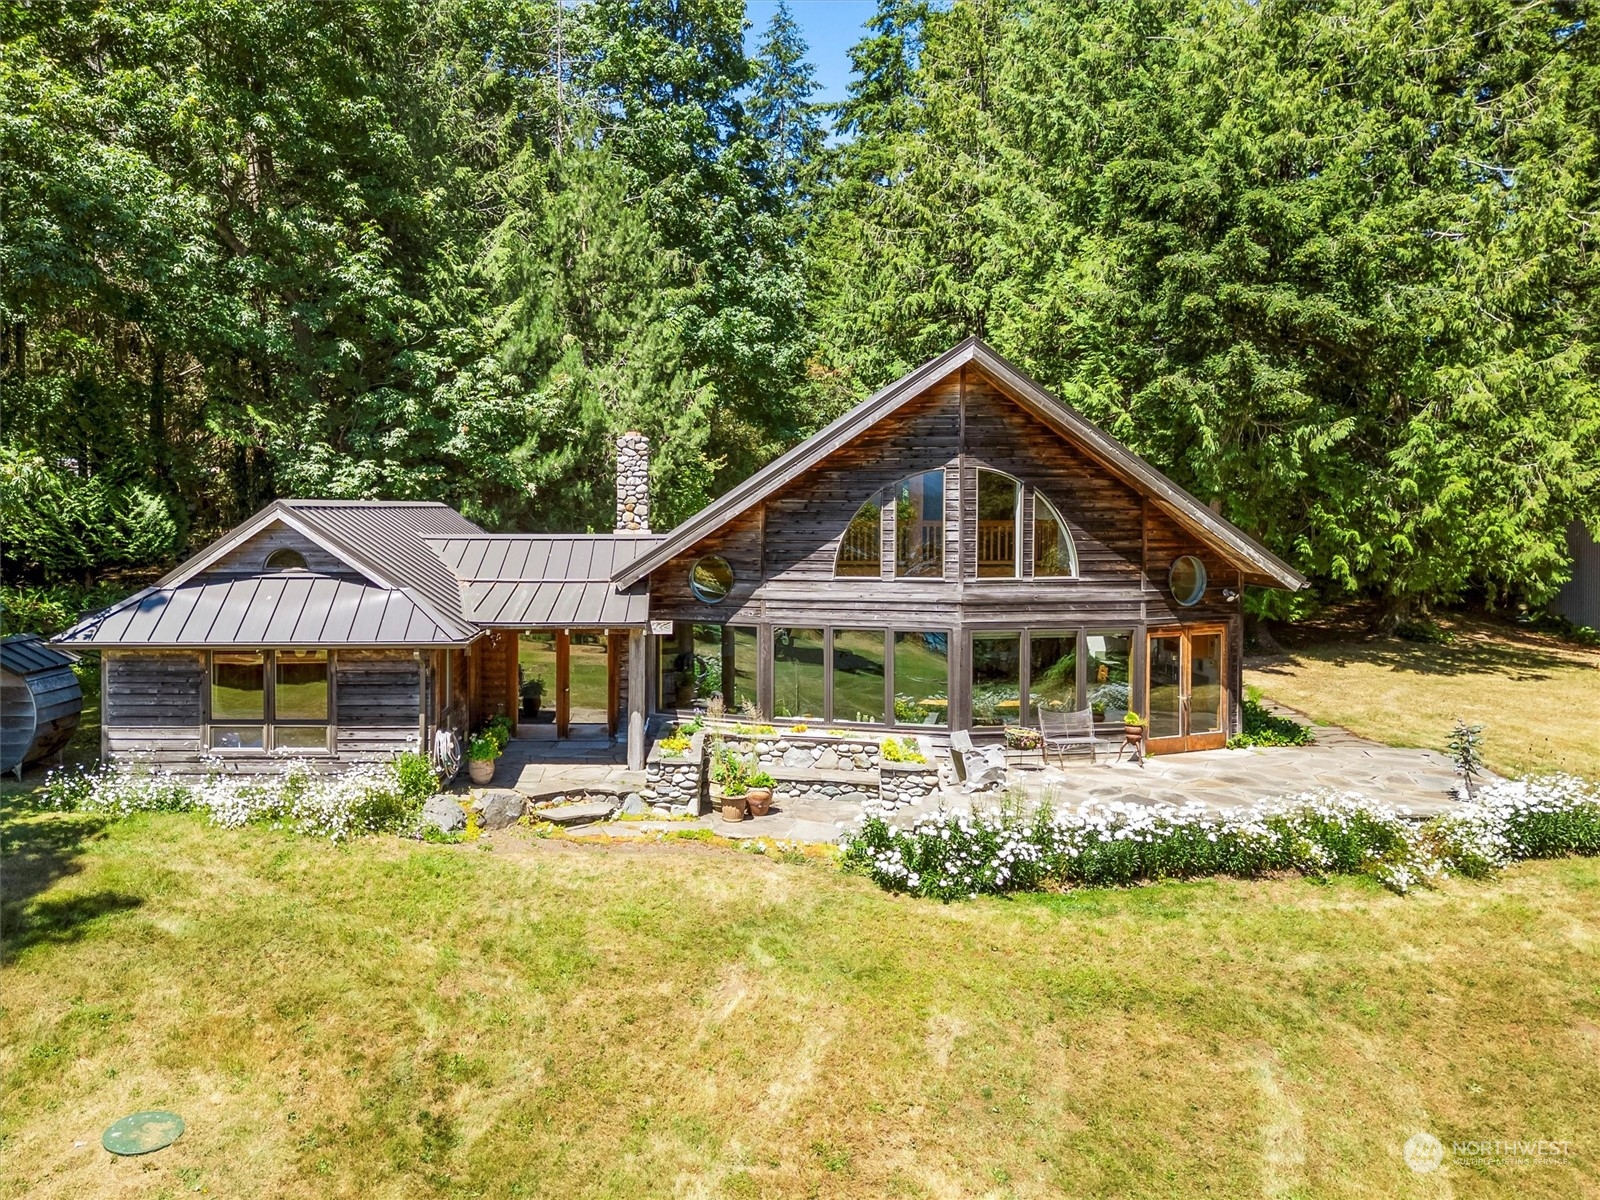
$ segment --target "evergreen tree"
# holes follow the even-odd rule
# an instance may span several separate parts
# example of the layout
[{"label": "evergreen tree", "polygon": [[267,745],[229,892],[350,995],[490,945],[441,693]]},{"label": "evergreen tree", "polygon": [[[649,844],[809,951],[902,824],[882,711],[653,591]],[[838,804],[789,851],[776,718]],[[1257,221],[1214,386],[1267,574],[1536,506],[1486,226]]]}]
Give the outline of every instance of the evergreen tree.
[{"label": "evergreen tree", "polygon": [[814,167],[822,155],[826,135],[821,108],[810,100],[818,89],[814,68],[807,58],[808,48],[786,2],[780,0],[757,53],[755,87],[750,106],[755,135],[765,147],[769,173],[774,183],[789,197],[800,197],[811,188]]}]

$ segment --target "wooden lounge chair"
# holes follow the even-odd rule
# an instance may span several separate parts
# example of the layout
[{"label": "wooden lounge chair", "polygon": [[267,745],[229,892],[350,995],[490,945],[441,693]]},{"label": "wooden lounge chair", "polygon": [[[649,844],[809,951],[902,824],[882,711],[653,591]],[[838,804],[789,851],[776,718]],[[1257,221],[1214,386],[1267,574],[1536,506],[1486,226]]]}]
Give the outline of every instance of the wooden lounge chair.
[{"label": "wooden lounge chair", "polygon": [[1048,762],[1048,754],[1054,749],[1062,766],[1065,766],[1065,752],[1070,749],[1088,748],[1092,762],[1096,761],[1096,747],[1106,742],[1095,736],[1092,710],[1068,711],[1053,711],[1040,707],[1039,714],[1043,758]]},{"label": "wooden lounge chair", "polygon": [[982,790],[991,786],[1004,786],[1007,778],[1005,752],[998,747],[988,747],[980,750],[973,744],[969,731],[957,730],[950,735],[950,747],[953,767],[958,780],[968,792]]}]

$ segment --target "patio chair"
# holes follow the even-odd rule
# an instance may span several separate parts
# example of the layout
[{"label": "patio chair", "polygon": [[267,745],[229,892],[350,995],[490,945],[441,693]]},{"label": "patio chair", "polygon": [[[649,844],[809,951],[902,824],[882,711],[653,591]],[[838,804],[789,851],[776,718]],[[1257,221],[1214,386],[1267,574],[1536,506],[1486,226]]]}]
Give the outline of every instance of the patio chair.
[{"label": "patio chair", "polygon": [[992,786],[1004,786],[1007,780],[1005,752],[999,747],[987,747],[981,750],[975,746],[968,731],[958,730],[950,735],[951,757],[957,780],[967,792],[979,791]]},{"label": "patio chair", "polygon": [[1076,711],[1052,711],[1040,706],[1039,715],[1043,757],[1048,761],[1048,754],[1054,749],[1062,766],[1065,767],[1065,752],[1069,749],[1088,748],[1092,763],[1096,761],[1096,748],[1105,742],[1095,736],[1092,709]]}]

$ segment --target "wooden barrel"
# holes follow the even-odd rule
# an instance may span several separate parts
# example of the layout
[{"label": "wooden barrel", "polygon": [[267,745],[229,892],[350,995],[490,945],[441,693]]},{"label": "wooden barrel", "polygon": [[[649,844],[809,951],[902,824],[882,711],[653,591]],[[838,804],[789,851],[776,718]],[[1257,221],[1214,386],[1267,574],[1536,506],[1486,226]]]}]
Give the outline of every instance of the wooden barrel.
[{"label": "wooden barrel", "polygon": [[55,755],[64,747],[79,723],[82,706],[82,692],[68,656],[52,648],[38,634],[18,634],[0,640],[0,772],[14,771],[20,776],[22,768]]}]

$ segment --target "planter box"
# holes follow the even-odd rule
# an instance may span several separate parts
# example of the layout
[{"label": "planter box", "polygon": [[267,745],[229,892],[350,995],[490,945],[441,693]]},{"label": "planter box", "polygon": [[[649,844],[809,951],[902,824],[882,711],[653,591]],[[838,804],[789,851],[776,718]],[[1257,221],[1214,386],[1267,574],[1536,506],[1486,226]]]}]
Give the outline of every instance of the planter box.
[{"label": "planter box", "polygon": [[699,815],[703,812],[707,796],[706,761],[706,732],[702,730],[691,736],[689,748],[682,755],[672,755],[661,752],[658,739],[652,744],[645,763],[647,800],[653,805],[669,805],[677,812]]}]

